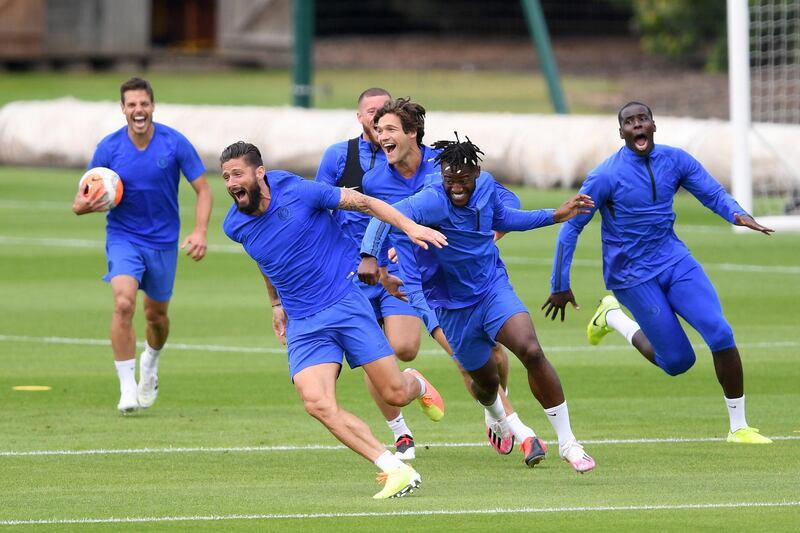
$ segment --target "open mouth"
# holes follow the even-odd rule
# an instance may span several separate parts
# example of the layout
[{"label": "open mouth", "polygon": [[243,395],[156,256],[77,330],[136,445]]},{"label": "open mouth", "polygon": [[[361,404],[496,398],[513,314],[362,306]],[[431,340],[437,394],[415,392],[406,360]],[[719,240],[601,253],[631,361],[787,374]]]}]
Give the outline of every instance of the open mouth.
[{"label": "open mouth", "polygon": [[387,155],[391,154],[396,148],[396,144],[392,143],[383,143],[382,147],[384,151]]},{"label": "open mouth", "polygon": [[141,127],[145,126],[146,122],[146,118],[144,116],[138,115],[140,116],[135,116],[133,117],[133,121],[135,126]]},{"label": "open mouth", "polygon": [[642,151],[646,150],[649,144],[649,139],[647,135],[642,133],[635,136],[634,139],[634,145],[638,151]]},{"label": "open mouth", "polygon": [[467,200],[467,194],[464,192],[454,193],[456,192],[451,192],[450,195],[451,198],[454,203],[462,203]]},{"label": "open mouth", "polygon": [[229,191],[236,201],[239,202],[247,199],[247,191],[243,188],[237,187],[229,190]]}]

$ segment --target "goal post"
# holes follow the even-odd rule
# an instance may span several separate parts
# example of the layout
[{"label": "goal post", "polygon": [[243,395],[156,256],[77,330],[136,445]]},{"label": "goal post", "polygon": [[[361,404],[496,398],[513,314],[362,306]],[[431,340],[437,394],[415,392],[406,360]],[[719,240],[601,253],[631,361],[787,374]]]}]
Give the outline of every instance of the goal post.
[{"label": "goal post", "polygon": [[[796,167],[760,133],[759,126],[765,124],[783,124],[800,127],[800,0],[727,0],[728,59],[730,100],[730,120],[732,132],[731,161],[731,177],[732,193],[739,203],[764,225],[777,230],[800,230],[800,169]],[[752,175],[751,146],[770,153],[778,170],[769,176]]]}]

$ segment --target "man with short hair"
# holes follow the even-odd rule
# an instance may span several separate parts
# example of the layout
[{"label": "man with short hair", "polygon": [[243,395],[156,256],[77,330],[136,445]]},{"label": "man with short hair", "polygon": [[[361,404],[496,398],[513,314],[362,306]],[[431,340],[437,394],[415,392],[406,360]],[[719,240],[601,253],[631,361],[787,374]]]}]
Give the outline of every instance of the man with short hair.
[{"label": "man with short hair", "polygon": [[[207,228],[212,206],[212,195],[204,174],[205,169],[194,147],[180,132],[152,120],[155,104],[153,89],[147,80],[133,77],[120,86],[121,108],[128,124],[104,138],[98,145],[87,168],[106,167],[115,171],[124,183],[124,195],[120,203],[106,215],[108,273],[103,279],[111,284],[114,302],[110,336],[120,385],[120,398],[116,408],[123,414],[152,406],[158,395],[158,361],[169,334],[168,306],[172,295],[176,269],[180,226],[178,199],[179,180],[181,172],[196,192],[195,227],[179,246],[195,261],[201,260],[207,252]],[[139,288],[143,291],[146,332],[145,348],[140,357],[138,387],[136,380],[136,340],[132,323]],[[105,210],[108,204],[98,196],[78,191],[71,209],[78,215]]]},{"label": "man with short hair", "polygon": [[[570,284],[569,271],[579,235],[597,209],[602,215],[603,270],[606,287],[614,293],[603,298],[587,328],[588,342],[596,346],[610,330],[616,330],[649,361],[671,376],[686,372],[695,363],[695,353],[678,319],[682,317],[699,332],[711,350],[717,378],[723,390],[729,416],[728,443],[768,443],[772,442],[746,423],[742,363],[730,326],[726,320],[716,291],[700,265],[674,231],[673,199],[680,186],[689,191],[704,205],[729,222],[769,235],[773,230],[758,224],[693,157],[681,149],[653,143],[656,126],[650,106],[636,101],[624,105],[618,113],[619,135],[626,145],[590,172],[580,191],[595,199],[596,208],[571,220],[560,229],[556,247],[550,293],[542,308],[554,321],[559,312],[563,322],[567,303],[578,309]],[[636,321],[630,319],[621,309],[620,302],[632,313]]]},{"label": "man with short hair", "polygon": [[[531,429],[523,424],[511,407],[503,405],[501,373],[492,351],[500,342],[514,353],[526,367],[531,390],[544,408],[558,435],[561,455],[580,473],[594,469],[594,460],[584,452],[572,433],[566,402],[556,373],[542,352],[526,309],[513,292],[495,242],[495,231],[523,230],[559,222],[573,216],[576,208],[566,204],[554,212],[526,212],[509,207],[504,195],[511,193],[497,183],[489,173],[482,172],[478,163],[480,150],[469,141],[436,143],[433,150],[421,144],[423,107],[399,98],[376,113],[378,134],[392,172],[380,179],[385,194],[393,195],[394,207],[419,223],[438,228],[456,243],[444,253],[426,252],[400,239],[383,224],[371,220],[364,237],[359,277],[368,282],[374,281],[375,259],[388,232],[398,253],[404,282],[412,305],[434,311],[432,319],[460,369],[468,375],[468,388],[487,413],[491,424],[489,434],[496,451],[509,454],[502,442],[520,441],[526,465],[532,467],[545,458],[546,446]],[[371,192],[372,173],[364,178],[365,191]],[[421,177],[422,168],[430,177],[427,181]],[[458,189],[449,185],[454,180],[459,182]],[[481,186],[475,196],[476,179]]]},{"label": "man with short hair", "polygon": [[222,153],[220,159],[225,186],[234,201],[223,223],[225,234],[243,246],[248,255],[256,261],[265,280],[273,309],[272,325],[276,336],[287,344],[290,375],[308,413],[322,423],[341,442],[376,465],[381,470],[385,488],[374,495],[376,499],[405,496],[421,483],[419,474],[384,448],[363,421],[339,406],[336,399],[336,381],[341,369],[343,354],[351,368],[361,366],[386,404],[401,407],[418,398],[424,414],[436,422],[444,416],[444,405],[436,389],[415,370],[409,369],[401,373],[385,336],[376,322],[369,302],[353,282],[353,243],[343,233],[329,211],[335,209],[359,210],[402,229],[412,241],[424,247],[446,245],[446,239],[439,232],[417,225],[383,202],[347,188],[338,188],[308,180],[284,171],[265,171],[258,147],[241,141],[228,146]]},{"label": "man with short hair", "polygon": [[[364,90],[358,97],[356,117],[363,132],[357,137],[331,145],[323,154],[316,176],[316,181],[338,187],[346,187],[363,193],[362,180],[366,172],[385,163],[385,156],[377,141],[373,124],[373,115],[382,105],[391,99],[389,92],[382,88],[375,87]],[[369,286],[355,279],[358,285],[372,305],[376,319],[380,323],[396,357],[404,362],[413,361],[417,355],[421,344],[420,321],[415,312],[407,303],[390,295],[382,285]],[[394,436],[396,455],[403,460],[415,459],[415,444],[413,434],[406,421],[400,408],[386,404],[365,373],[365,380],[369,391]],[[335,210],[333,214],[344,232],[354,243],[356,252],[370,217],[361,212],[349,210]],[[353,256],[354,266],[358,264],[358,254]]]}]

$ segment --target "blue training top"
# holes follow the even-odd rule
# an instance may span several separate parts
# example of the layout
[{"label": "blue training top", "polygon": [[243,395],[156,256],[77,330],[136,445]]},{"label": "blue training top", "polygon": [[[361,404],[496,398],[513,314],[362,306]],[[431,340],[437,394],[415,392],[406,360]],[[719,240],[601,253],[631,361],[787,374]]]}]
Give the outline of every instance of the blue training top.
[{"label": "blue training top", "polygon": [[[432,184],[410,197],[394,205],[399,210],[418,223],[436,228],[448,238],[448,245],[440,249],[431,246],[427,251],[415,245],[414,250],[426,299],[430,306],[451,309],[463,308],[477,303],[491,287],[496,277],[499,253],[494,241],[494,231],[522,231],[554,224],[553,209],[525,211],[505,206],[501,191],[492,175],[482,171],[476,181],[476,187],[466,207],[457,207],[452,204],[440,182]],[[361,248],[362,253],[375,256],[389,228],[374,218],[368,226]]]},{"label": "blue training top", "polygon": [[684,187],[704,205],[731,223],[735,222],[734,215],[747,213],[703,167],[697,160],[681,149],[665,145],[655,145],[648,157],[641,157],[625,146],[590,172],[579,192],[592,196],[596,206],[590,213],[576,216],[563,225],[558,235],[551,281],[551,292],[567,291],[570,287],[569,272],[578,238],[585,225],[590,221],[595,211],[599,209],[602,217],[601,233],[603,256],[603,274],[607,289],[629,288],[649,280],[691,253],[674,232],[675,214],[673,208],[673,199],[679,187]]},{"label": "blue training top", "polygon": [[336,303],[353,287],[354,266],[352,258],[358,254],[351,240],[344,235],[329,210],[336,208],[340,201],[341,189],[304,179],[285,170],[268,171],[265,178],[270,190],[271,199],[267,211],[259,216],[252,216],[240,212],[234,203],[228,212],[223,223],[223,231],[233,241],[241,243],[249,256],[253,258],[277,290],[288,317],[292,320],[310,316]]},{"label": "blue training top", "polygon": [[99,143],[87,168],[106,167],[115,171],[123,181],[124,193],[120,204],[108,212],[106,230],[108,239],[117,238],[157,249],[168,249],[177,245],[180,229],[178,195],[180,172],[191,182],[204,174],[205,168],[197,152],[188,140],[176,130],[159,123],[153,123],[154,133],[146,149],[140,151],[129,138],[126,126],[107,136]]},{"label": "blue training top", "polygon": [[[442,179],[440,165],[433,161],[440,151],[421,144],[422,160],[414,176],[406,178],[397,172],[394,167],[387,162],[364,175],[363,182],[364,193],[382,200],[390,204],[394,204],[422,190],[425,186],[440,183]],[[415,256],[415,246],[404,232],[394,227],[389,227],[389,238],[398,256],[400,276],[404,283],[404,288],[407,293],[422,290],[422,283]],[[519,208],[521,204],[518,197],[499,183],[495,181],[501,201],[508,207]],[[498,266],[504,267],[504,263],[498,258]],[[382,264],[381,256],[378,263]]]}]

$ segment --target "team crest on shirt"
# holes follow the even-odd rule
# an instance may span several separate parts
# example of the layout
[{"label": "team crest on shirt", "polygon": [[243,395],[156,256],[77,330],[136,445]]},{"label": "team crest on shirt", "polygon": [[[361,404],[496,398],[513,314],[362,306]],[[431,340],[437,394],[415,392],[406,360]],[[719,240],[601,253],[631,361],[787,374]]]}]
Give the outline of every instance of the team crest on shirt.
[{"label": "team crest on shirt", "polygon": [[168,166],[168,160],[165,156],[160,156],[157,160],[156,162],[157,166],[161,169],[166,169]]},{"label": "team crest on shirt", "polygon": [[280,208],[279,208],[277,212],[278,217],[282,220],[288,220],[291,214],[289,207],[284,206]]}]

